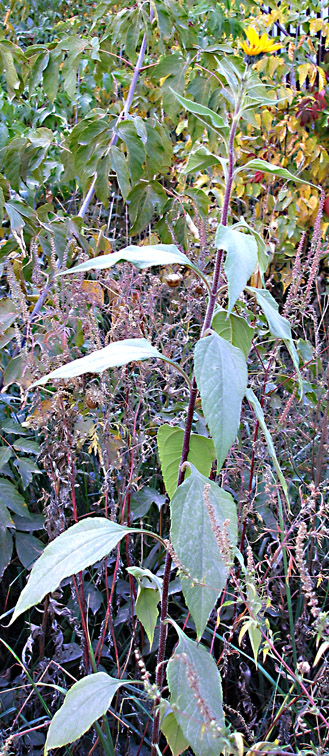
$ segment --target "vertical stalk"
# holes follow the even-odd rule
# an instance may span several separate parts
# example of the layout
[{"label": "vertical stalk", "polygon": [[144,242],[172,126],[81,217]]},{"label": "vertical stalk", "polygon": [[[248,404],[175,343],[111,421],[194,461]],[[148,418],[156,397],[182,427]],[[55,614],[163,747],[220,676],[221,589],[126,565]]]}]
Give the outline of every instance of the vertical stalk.
[{"label": "vertical stalk", "polygon": [[[160,732],[160,720],[159,705],[164,673],[164,665],[167,630],[166,619],[168,607],[168,597],[171,565],[172,561],[168,551],[166,555],[163,582],[160,621],[160,631],[156,673],[156,684],[158,695],[155,704],[155,711],[153,724],[151,756],[158,756],[158,747]],[[221,217],[221,225],[227,225],[228,215],[233,182],[234,164],[234,141],[239,120],[241,104],[247,79],[248,70],[241,82],[240,92],[237,99],[230,130],[228,150],[228,171]],[[178,486],[183,482],[184,476],[183,464],[187,459],[189,448],[193,417],[197,393],[197,387],[195,377],[193,377],[190,391],[186,422],[177,484]],[[218,293],[223,254],[223,249],[217,249],[212,287],[201,332],[201,339],[211,325]]]},{"label": "vertical stalk", "polygon": [[[116,122],[115,126],[117,126],[120,121],[127,118],[133,98],[136,87],[142,66],[146,48],[147,41],[146,32],[143,37],[138,58],[134,70],[127,97],[122,110]],[[88,191],[84,199],[78,214],[78,217],[84,218],[93,197],[97,178],[97,174],[95,173]],[[107,153],[113,145],[115,145],[118,140],[118,136],[115,132],[110,141]],[[151,5],[150,12],[150,23],[152,23],[153,17],[153,9]]]}]

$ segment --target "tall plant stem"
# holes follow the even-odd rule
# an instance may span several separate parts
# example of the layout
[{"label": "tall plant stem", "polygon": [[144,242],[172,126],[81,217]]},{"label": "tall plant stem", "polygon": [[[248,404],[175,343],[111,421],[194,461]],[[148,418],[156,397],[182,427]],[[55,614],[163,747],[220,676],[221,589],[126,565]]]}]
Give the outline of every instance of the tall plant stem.
[{"label": "tall plant stem", "polygon": [[[168,551],[166,555],[163,581],[160,620],[160,631],[156,673],[156,685],[158,693],[158,697],[155,703],[155,712],[153,724],[151,756],[157,756],[160,731],[160,718],[159,705],[164,673],[164,666],[167,630],[166,620],[168,607],[168,598],[170,575],[172,560]],[[228,170],[223,205],[221,215],[221,225],[227,225],[228,215],[233,183],[234,165],[234,141],[239,119],[239,115],[246,79],[244,78],[241,83],[241,88],[234,112],[230,131],[228,149]],[[183,443],[177,485],[181,485],[184,478],[184,470],[183,465],[188,456],[193,417],[197,393],[197,387],[195,377],[193,377],[191,385]],[[201,331],[201,339],[211,325],[218,294],[223,252],[222,248],[217,250],[212,286],[205,316]]]},{"label": "tall plant stem", "polygon": [[[136,62],[127,97],[122,110],[117,120],[114,128],[124,119],[128,116],[131,105],[138,80],[142,68],[147,42],[146,32],[143,37],[138,57]],[[97,177],[96,172],[79,211],[78,216],[84,218],[91,202],[94,194]],[[107,152],[118,142],[118,133],[113,133]],[[150,23],[152,23],[153,17],[153,9],[151,5],[150,12]]]}]

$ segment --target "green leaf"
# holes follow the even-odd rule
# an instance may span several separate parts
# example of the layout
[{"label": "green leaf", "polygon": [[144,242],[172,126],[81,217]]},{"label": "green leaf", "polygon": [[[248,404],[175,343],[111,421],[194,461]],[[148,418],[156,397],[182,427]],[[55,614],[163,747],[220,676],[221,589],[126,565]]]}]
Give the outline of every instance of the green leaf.
[{"label": "green leaf", "polygon": [[99,161],[97,165],[97,177],[95,187],[95,191],[97,198],[101,201],[105,208],[109,207],[108,206],[109,184],[109,177],[110,159],[109,155],[104,155]]},{"label": "green leaf", "polygon": [[148,638],[151,650],[153,642],[154,633],[159,613],[157,608],[160,598],[158,591],[155,591],[151,588],[140,588],[138,594],[135,606],[136,615],[143,626]]},{"label": "green leaf", "polygon": [[245,395],[248,401],[254,410],[257,419],[264,434],[268,449],[271,456],[279,479],[288,503],[288,488],[277,458],[272,438],[266,424],[264,414],[262,408],[258,399],[252,390],[253,389],[248,388]]},{"label": "green leaf", "polygon": [[210,614],[226,582],[229,568],[223,557],[216,539],[216,527],[222,532],[224,520],[230,520],[226,530],[231,546],[235,546],[237,538],[237,517],[236,508],[232,495],[222,489],[215,483],[199,473],[195,467],[191,465],[191,475],[177,489],[171,501],[171,524],[170,537],[174,550],[183,566],[189,572],[188,576],[181,574],[181,583],[184,596],[196,626],[198,639],[202,636]]},{"label": "green leaf", "polygon": [[50,725],[45,746],[45,754],[51,749],[64,746],[75,741],[88,731],[94,722],[105,714],[110,706],[113,698],[120,686],[124,685],[126,681],[118,680],[103,672],[98,672],[80,680],[72,686],[65,696],[64,702],[53,718]]},{"label": "green leaf", "polygon": [[195,115],[200,116],[208,117],[215,128],[221,129],[227,127],[223,120],[221,116],[214,111],[203,105],[181,96],[170,87],[173,94],[184,108]]},{"label": "green leaf", "polygon": [[61,61],[61,51],[56,50],[56,48],[50,51],[48,63],[43,73],[43,86],[46,94],[50,102],[53,103],[56,97],[58,89],[59,79],[59,69]]},{"label": "green leaf", "polygon": [[1,448],[0,446],[0,471],[4,466],[7,462],[8,462],[12,455],[12,451],[10,447],[6,446],[2,446]]},{"label": "green leaf", "polygon": [[20,85],[19,80],[14,63],[13,56],[11,49],[6,44],[4,41],[1,41],[0,46],[0,58],[2,71],[4,72],[7,86],[8,97],[10,101],[14,98]]},{"label": "green leaf", "polygon": [[91,354],[68,363],[44,376],[40,379],[31,385],[31,388],[38,385],[43,385],[50,380],[57,379],[67,379],[89,373],[100,373],[109,368],[118,367],[125,365],[133,361],[141,361],[146,359],[155,358],[166,359],[163,355],[144,338],[138,339],[127,339],[117,342],[113,342],[106,347],[91,353]]},{"label": "green leaf", "polygon": [[[162,474],[169,499],[173,496],[177,487],[177,482],[181,457],[182,453],[184,433],[183,429],[165,424],[159,427],[157,435],[157,442]],[[212,464],[216,457],[216,451],[212,439],[195,434],[191,434],[190,441],[188,459],[200,472],[208,478],[211,470]],[[186,476],[190,476],[190,470],[186,469]]]},{"label": "green leaf", "polygon": [[12,482],[11,482],[6,479],[2,478],[0,481],[0,501],[10,510],[21,516],[29,516],[29,512],[26,504],[24,499],[18,492]]},{"label": "green leaf", "polygon": [[239,167],[235,170],[235,174],[242,172],[249,171],[260,171],[286,179],[295,181],[296,183],[300,183],[312,186],[318,189],[318,186],[306,180],[296,176],[286,169],[272,164],[264,160],[260,159],[254,159]]},{"label": "green leaf", "polygon": [[41,450],[39,444],[32,440],[28,439],[24,437],[19,437],[14,443],[13,445],[16,450],[39,455]]},{"label": "green leaf", "polygon": [[111,167],[116,173],[119,186],[123,199],[126,200],[128,195],[131,190],[131,186],[127,167],[126,163],[126,159],[122,151],[116,146],[112,146],[110,149],[110,153]]},{"label": "green leaf", "polygon": [[234,346],[240,348],[247,360],[248,357],[254,333],[254,329],[248,325],[247,321],[242,317],[232,313],[229,316],[226,310],[222,309],[216,312],[212,321],[212,329],[216,331],[217,334],[228,341]]},{"label": "green leaf", "polygon": [[127,261],[133,264],[140,270],[155,266],[179,264],[192,269],[198,272],[198,268],[191,262],[187,256],[178,249],[178,247],[172,244],[157,244],[153,245],[147,245],[140,247],[131,245],[117,252],[104,255],[93,258],[57,275],[64,275],[91,270],[98,270],[107,269],[115,265],[119,262]]},{"label": "green leaf", "polygon": [[167,196],[163,188],[159,182],[155,181],[146,182],[142,181],[135,184],[127,198],[129,205],[129,215],[132,225],[130,232],[131,235],[140,234],[151,221],[155,212],[160,213],[167,200]]},{"label": "green leaf", "polygon": [[219,224],[216,232],[215,241],[217,248],[226,250],[227,254],[225,258],[224,265],[225,272],[228,280],[228,289],[229,301],[228,312],[230,313],[254,271],[258,262],[257,245],[255,238],[249,234],[245,234],[226,226]]},{"label": "green leaf", "polygon": [[131,179],[134,184],[139,181],[143,173],[143,166],[146,157],[143,143],[136,130],[136,125],[132,120],[128,120],[121,123],[117,130],[118,134],[127,147],[128,155],[128,162],[129,172]]},{"label": "green leaf", "polygon": [[35,562],[40,556],[44,549],[43,543],[37,538],[35,536],[17,531],[15,535],[15,541],[17,554],[21,562],[25,568],[30,569]]},{"label": "green leaf", "polygon": [[268,290],[251,287],[247,287],[247,290],[254,295],[266,318],[272,335],[276,338],[283,339],[289,352],[299,380],[300,394],[303,395],[303,386],[299,366],[299,361],[298,354],[293,341],[289,322],[282,316],[278,313],[278,304]]},{"label": "green leaf", "polygon": [[165,736],[173,756],[178,756],[188,748],[189,744],[184,735],[178,723],[174,713],[164,700],[160,705],[160,727],[162,732]]},{"label": "green leaf", "polygon": [[[171,696],[170,702],[174,709],[176,718],[186,739],[193,750],[195,756],[218,756],[219,752],[218,741],[218,732],[210,726],[210,720],[214,720],[216,725],[221,728],[225,726],[222,702],[222,694],[221,679],[214,659],[204,647],[191,640],[175,625],[179,635],[179,642],[172,657],[169,661],[167,669],[167,678]],[[198,699],[201,698],[202,708]]]},{"label": "green leaf", "polygon": [[42,472],[37,465],[28,458],[23,458],[21,457],[17,459],[13,463],[17,469],[21,477],[23,487],[25,490],[30,483],[33,477],[33,474],[41,474]]},{"label": "green leaf", "polygon": [[27,609],[41,602],[45,595],[55,590],[60,584],[63,579],[79,572],[103,558],[112,551],[122,538],[129,533],[135,531],[104,518],[90,517],[77,523],[61,534],[48,545],[33,567],[29,580],[19,597],[11,622],[15,621],[17,617]]},{"label": "green leaf", "polygon": [[182,172],[184,174],[188,174],[207,169],[209,167],[216,165],[220,165],[220,161],[218,157],[214,155],[205,147],[201,147],[190,153],[187,163]]},{"label": "green leaf", "polygon": [[196,380],[201,396],[202,408],[215,445],[218,471],[222,466],[227,454],[236,437],[240,422],[241,403],[247,386],[247,371],[246,362],[243,352],[216,334],[212,334],[199,340],[196,345],[194,361]]},{"label": "green leaf", "polygon": [[15,524],[14,521],[11,516],[9,511],[5,505],[0,501],[0,533],[7,528],[15,528]]},{"label": "green leaf", "polygon": [[13,548],[13,539],[11,533],[6,529],[4,530],[0,529],[0,578],[1,578],[6,568],[9,564],[11,559]]}]

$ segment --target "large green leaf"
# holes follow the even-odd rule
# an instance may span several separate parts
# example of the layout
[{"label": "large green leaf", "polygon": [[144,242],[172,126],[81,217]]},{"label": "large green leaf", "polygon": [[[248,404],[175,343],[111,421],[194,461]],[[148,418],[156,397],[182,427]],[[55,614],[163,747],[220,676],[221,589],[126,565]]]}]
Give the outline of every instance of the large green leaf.
[{"label": "large green leaf", "polygon": [[271,435],[267,427],[262,407],[258,399],[252,390],[253,389],[248,388],[245,395],[253,409],[260,426],[264,434],[269,452],[272,459],[279,479],[285,494],[287,500],[288,502],[288,488],[279,463]]},{"label": "large green leaf", "polygon": [[167,678],[171,696],[170,702],[174,709],[176,718],[186,739],[191,746],[195,756],[218,756],[219,752],[217,727],[224,727],[224,716],[223,712],[221,679],[214,659],[204,647],[191,640],[176,626],[179,636],[179,642],[172,657],[169,661],[167,669]]},{"label": "large green leaf", "polygon": [[160,183],[154,180],[148,182],[144,180],[136,183],[128,195],[129,209],[129,215],[132,225],[130,229],[130,234],[133,235],[139,234],[151,221],[156,210],[159,214],[167,200],[167,195]]},{"label": "large green leaf", "polygon": [[[184,108],[189,112],[190,112],[198,116],[208,117],[214,127],[221,129],[226,127],[222,117],[214,111],[203,105],[181,96],[170,87],[173,94]],[[204,122],[202,117],[201,121],[202,120]]]},{"label": "large green leaf", "polygon": [[283,339],[289,352],[299,380],[300,392],[302,395],[303,391],[303,386],[299,366],[299,360],[297,351],[292,338],[290,323],[284,317],[279,314],[278,308],[278,304],[268,290],[251,287],[247,287],[247,290],[254,295],[266,318],[272,335],[276,338]]},{"label": "large green leaf", "polygon": [[48,732],[45,748],[45,754],[51,749],[61,747],[73,742],[82,736],[92,725],[98,719],[106,713],[116,692],[126,681],[118,680],[103,672],[98,672],[81,679],[70,688],[65,697],[63,704],[53,717]]},{"label": "large green leaf", "polygon": [[47,374],[37,381],[33,383],[31,387],[44,384],[53,379],[67,379],[89,373],[100,373],[107,369],[122,366],[134,361],[141,361],[146,359],[155,358],[165,359],[157,349],[144,338],[138,339],[126,339],[121,341],[113,342],[104,348],[91,353],[91,354],[68,363]]},{"label": "large green leaf", "polygon": [[279,166],[274,165],[264,160],[260,159],[254,159],[239,167],[235,170],[235,174],[244,171],[260,171],[274,175],[288,180],[292,180],[298,183],[306,184],[315,187],[315,188],[320,188],[308,181],[293,174],[286,169]]},{"label": "large green leaf", "polygon": [[[183,444],[184,433],[183,429],[165,424],[159,427],[157,435],[157,441],[162,473],[165,485],[169,497],[171,499],[176,489]],[[216,457],[216,451],[212,439],[195,434],[191,434],[190,439],[188,459],[199,471],[208,478],[210,474],[212,464]],[[190,475],[190,470],[186,469],[186,476]]]},{"label": "large green leaf", "polygon": [[196,346],[194,361],[197,384],[200,391],[203,411],[215,445],[218,470],[220,470],[227,454],[235,439],[239,427],[240,419],[241,404],[247,385],[247,371],[246,362],[243,352],[215,333],[199,340]]},{"label": "large green leaf", "polygon": [[177,489],[171,501],[171,523],[170,538],[179,560],[187,571],[186,575],[182,571],[181,582],[185,599],[196,626],[198,638],[200,638],[208,621],[209,615],[216,603],[218,597],[225,585],[228,573],[228,562],[217,540],[222,536],[224,520],[229,520],[226,530],[231,546],[234,547],[237,539],[237,518],[236,507],[231,495],[200,473],[191,464],[191,475]]},{"label": "large green leaf", "polygon": [[52,541],[46,548],[33,567],[29,580],[19,597],[11,622],[15,621],[18,616],[27,609],[41,602],[45,595],[55,590],[63,579],[79,572],[105,557],[119,542],[123,537],[134,530],[121,526],[116,523],[104,518],[90,517],[75,524]]},{"label": "large green leaf", "polygon": [[246,359],[247,359],[251,346],[254,330],[247,322],[244,318],[233,313],[232,312],[229,316],[226,310],[222,309],[216,312],[212,321],[212,329],[216,331],[217,334],[231,343],[232,345],[241,349]]},{"label": "large green leaf", "polygon": [[147,245],[139,247],[135,245],[131,245],[117,252],[95,257],[57,275],[66,275],[69,273],[77,273],[92,270],[101,270],[110,268],[120,262],[126,261],[131,263],[141,270],[149,267],[156,266],[179,264],[197,270],[197,268],[184,253],[180,251],[176,245],[170,244],[157,244],[153,245]]},{"label": "large green leaf", "polygon": [[228,568],[216,538],[222,534],[224,520],[230,520],[226,530],[231,544],[234,547],[237,539],[237,516],[235,503],[230,493],[223,490],[215,483],[199,473],[191,464],[191,475],[177,489],[171,501],[171,526],[170,535],[172,544],[180,562],[188,572],[188,576],[182,572],[181,581],[185,599],[196,626],[198,638],[201,637],[207,623],[209,615],[216,603],[218,597],[225,585],[228,573]]},{"label": "large green leaf", "polygon": [[243,233],[232,228],[219,224],[216,232],[215,241],[217,248],[226,250],[227,253],[225,257],[224,267],[228,282],[228,289],[229,301],[228,312],[230,313],[254,271],[258,262],[257,243],[255,239],[252,235]]}]

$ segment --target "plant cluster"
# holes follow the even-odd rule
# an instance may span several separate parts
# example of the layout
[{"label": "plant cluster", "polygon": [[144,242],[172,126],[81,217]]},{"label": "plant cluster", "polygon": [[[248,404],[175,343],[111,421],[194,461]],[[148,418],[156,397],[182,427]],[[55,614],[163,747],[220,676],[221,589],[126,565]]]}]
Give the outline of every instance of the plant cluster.
[{"label": "plant cluster", "polygon": [[0,563],[2,604],[0,741],[2,754],[78,753],[218,756],[267,754],[327,754],[329,746],[328,668],[329,634],[328,571],[328,359],[326,258],[328,167],[326,77],[329,24],[321,9],[309,2],[267,11],[258,3],[239,4],[182,0],[70,2],[50,9],[45,1],[0,3],[3,21],[0,43],[3,85],[0,131],[1,281],[0,320],[1,330]]}]

